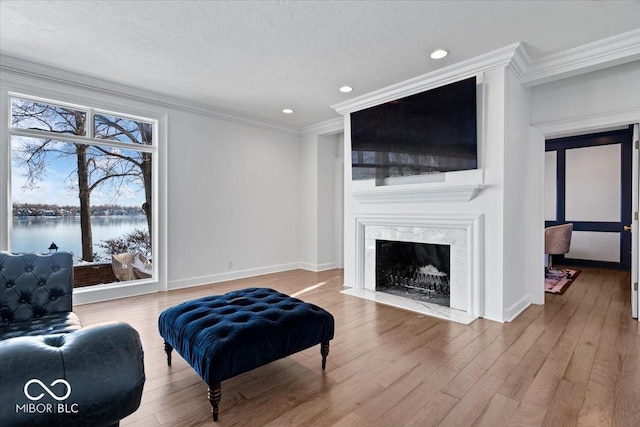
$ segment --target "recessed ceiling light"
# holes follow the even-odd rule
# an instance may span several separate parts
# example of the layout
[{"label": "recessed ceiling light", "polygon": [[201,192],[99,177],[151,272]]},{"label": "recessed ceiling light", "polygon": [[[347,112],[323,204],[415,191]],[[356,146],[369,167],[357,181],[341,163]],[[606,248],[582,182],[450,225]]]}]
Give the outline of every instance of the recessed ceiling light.
[{"label": "recessed ceiling light", "polygon": [[448,55],[448,51],[442,49],[438,49],[431,53],[430,57],[433,59],[441,59],[447,56]]},{"label": "recessed ceiling light", "polygon": [[291,114],[295,111],[294,110],[290,108],[286,108],[282,110],[283,113],[287,114]]},{"label": "recessed ceiling light", "polygon": [[350,86],[345,85],[345,86],[340,87],[340,92],[347,93],[351,92],[354,89]]}]

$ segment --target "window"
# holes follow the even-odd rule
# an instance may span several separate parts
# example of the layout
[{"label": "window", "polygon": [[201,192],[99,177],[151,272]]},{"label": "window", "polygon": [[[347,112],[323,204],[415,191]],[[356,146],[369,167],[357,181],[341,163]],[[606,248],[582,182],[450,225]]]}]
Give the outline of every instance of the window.
[{"label": "window", "polygon": [[157,123],[153,120],[52,101],[15,95],[10,97],[11,116],[9,126],[9,140],[11,152],[11,250],[15,252],[33,251],[42,252],[59,249],[72,252],[77,264],[91,264],[95,269],[101,264],[111,272],[113,254],[122,261],[121,270],[113,269],[117,279],[122,281],[148,278],[153,276],[154,205],[153,190],[156,186],[153,170],[153,162],[157,148]]}]

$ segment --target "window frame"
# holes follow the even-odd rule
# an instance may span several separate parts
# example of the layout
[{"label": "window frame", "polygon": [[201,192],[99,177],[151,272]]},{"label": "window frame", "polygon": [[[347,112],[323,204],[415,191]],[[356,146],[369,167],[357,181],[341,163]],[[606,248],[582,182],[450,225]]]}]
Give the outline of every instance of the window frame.
[{"label": "window frame", "polygon": [[[158,143],[158,121],[153,119],[101,109],[60,102],[58,101],[9,92],[8,96],[9,122],[8,121],[9,143],[12,136],[19,136],[44,139],[54,139],[66,142],[105,146],[127,149],[133,149],[137,151],[148,152],[153,154],[157,153]],[[85,136],[62,133],[56,133],[40,130],[19,128],[11,126],[11,99],[17,98],[29,101],[46,103],[45,104],[69,108],[86,113],[87,131],[87,135]],[[150,145],[131,143],[99,138],[95,138],[93,121],[96,114],[108,115],[117,117],[151,124],[153,128],[152,141]]]},{"label": "window frame", "polygon": [[[37,138],[46,138],[69,142],[112,147],[151,153],[154,159],[152,167],[152,209],[153,213],[152,230],[153,276],[149,279],[96,285],[74,289],[74,304],[82,304],[147,293],[167,290],[166,221],[166,191],[167,187],[166,170],[167,113],[136,99],[127,99],[123,97],[115,102],[109,101],[105,102],[106,97],[92,88],[71,88],[71,92],[44,90],[40,87],[17,85],[10,87],[3,82],[0,94],[0,103],[6,113],[0,115],[0,125],[3,130],[0,134],[0,187],[3,191],[0,200],[0,250],[10,250],[12,229],[12,205],[11,184],[12,164],[11,136],[19,136]],[[87,127],[85,136],[53,133],[45,131],[12,127],[12,113],[11,102],[13,98],[45,103],[63,107],[77,109],[87,113]],[[152,142],[148,145],[104,139],[94,137],[93,114],[105,114],[152,124]]]}]

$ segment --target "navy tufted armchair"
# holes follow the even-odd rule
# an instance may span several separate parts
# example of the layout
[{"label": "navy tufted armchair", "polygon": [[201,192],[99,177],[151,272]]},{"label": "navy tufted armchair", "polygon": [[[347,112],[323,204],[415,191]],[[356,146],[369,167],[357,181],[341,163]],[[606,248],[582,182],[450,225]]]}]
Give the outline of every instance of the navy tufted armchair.
[{"label": "navy tufted armchair", "polygon": [[115,322],[82,328],[80,321],[72,311],[73,275],[72,254],[61,252],[46,255],[36,254],[13,254],[0,251],[0,426],[118,426],[120,420],[135,411],[139,406],[144,383],[143,353],[138,333],[127,323]]}]

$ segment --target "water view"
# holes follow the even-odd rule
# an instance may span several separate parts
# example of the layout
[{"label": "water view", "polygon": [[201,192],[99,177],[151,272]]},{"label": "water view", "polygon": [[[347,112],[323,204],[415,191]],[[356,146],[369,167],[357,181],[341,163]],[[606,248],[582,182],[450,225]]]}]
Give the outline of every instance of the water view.
[{"label": "water view", "polygon": [[[53,242],[58,246],[60,251],[67,251],[73,253],[75,261],[79,261],[82,253],[81,246],[80,217],[14,217],[12,224],[12,252],[48,252],[49,245]],[[121,216],[92,216],[92,228],[94,247],[92,251],[98,255],[95,261],[107,260],[111,258],[98,244],[105,240],[120,237],[137,229],[142,230],[148,229],[145,215],[136,215],[130,216],[125,215]]]}]

